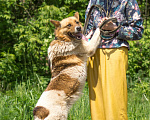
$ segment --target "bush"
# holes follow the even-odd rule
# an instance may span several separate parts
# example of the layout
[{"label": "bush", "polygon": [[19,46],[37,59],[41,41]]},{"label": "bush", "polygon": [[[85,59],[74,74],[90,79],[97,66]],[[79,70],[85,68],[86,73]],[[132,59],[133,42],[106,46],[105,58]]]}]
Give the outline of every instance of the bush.
[{"label": "bush", "polygon": [[[50,77],[49,68],[47,64],[47,49],[50,43],[54,38],[54,26],[50,22],[51,19],[60,20],[69,16],[73,15],[75,11],[78,11],[80,15],[80,19],[84,24],[84,16],[86,8],[88,4],[89,0],[57,0],[53,1],[45,0],[25,0],[19,1],[21,0],[14,0],[8,1],[2,0],[0,6],[0,32],[1,36],[0,47],[0,82],[1,90],[5,90],[9,88],[10,89],[16,81],[25,81],[31,79],[35,80],[33,74],[35,73],[41,76],[45,76],[46,78]],[[138,77],[146,77],[146,78],[150,76],[150,64],[149,60],[150,56],[150,24],[148,19],[147,22],[147,28],[144,33],[142,40],[138,41],[130,41],[130,46],[131,48],[129,52],[129,68],[127,73],[129,81],[132,80],[136,81]],[[140,6],[142,7],[144,3]]]},{"label": "bush", "polygon": [[130,41],[130,48],[129,55],[129,59],[128,63],[129,63],[127,75],[128,75],[129,80],[133,80],[134,81],[138,80],[139,76],[142,80],[145,78],[149,78],[150,76],[150,25],[148,25],[148,29],[145,29],[144,31],[143,38],[141,40],[137,41]]}]

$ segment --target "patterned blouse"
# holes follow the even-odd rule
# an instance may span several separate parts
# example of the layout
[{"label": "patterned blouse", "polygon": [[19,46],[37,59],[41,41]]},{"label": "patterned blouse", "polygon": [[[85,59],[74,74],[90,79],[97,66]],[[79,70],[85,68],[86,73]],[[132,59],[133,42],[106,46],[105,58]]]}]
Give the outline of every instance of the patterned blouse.
[{"label": "patterned blouse", "polygon": [[[129,42],[128,44],[127,40],[138,40],[142,38],[142,34],[144,30],[143,25],[142,27],[143,21],[141,17],[140,10],[139,8],[136,0],[90,0],[86,11],[85,18],[86,19],[88,12],[90,8],[93,4],[99,4],[109,13],[109,17],[113,17],[117,18],[117,22],[116,25],[122,25],[122,26],[117,33],[116,37],[109,41],[105,40],[102,40],[102,42],[101,46],[98,47],[101,48],[116,48],[124,46],[129,48]],[[98,8],[93,8],[95,9],[93,13],[91,14],[90,18],[86,31],[86,35],[88,35],[90,33],[94,34],[94,27],[95,29],[99,26],[99,22],[103,17],[107,17],[106,16],[105,14],[100,12]]]}]

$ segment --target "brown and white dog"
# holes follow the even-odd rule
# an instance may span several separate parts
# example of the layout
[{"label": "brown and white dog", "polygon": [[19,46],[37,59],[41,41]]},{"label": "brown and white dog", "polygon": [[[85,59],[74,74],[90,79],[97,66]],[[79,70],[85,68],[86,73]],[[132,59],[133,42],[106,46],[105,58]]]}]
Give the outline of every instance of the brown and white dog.
[{"label": "brown and white dog", "polygon": [[36,106],[33,111],[34,119],[37,120],[67,120],[68,112],[72,105],[79,97],[82,92],[83,88],[85,84],[87,73],[87,68],[86,64],[87,62],[87,58],[91,56],[95,53],[96,49],[99,44],[100,40],[100,32],[99,28],[97,28],[90,42],[87,42],[87,41],[83,39],[82,31],[83,29],[81,24],[79,20],[79,15],[77,11],[73,17],[69,17],[59,22],[60,21],[51,20],[51,24],[52,22],[56,28],[55,31],[55,35],[56,39],[52,41],[48,49],[48,58],[50,61],[50,65],[52,76],[51,80],[45,91],[43,93],[37,103]]}]

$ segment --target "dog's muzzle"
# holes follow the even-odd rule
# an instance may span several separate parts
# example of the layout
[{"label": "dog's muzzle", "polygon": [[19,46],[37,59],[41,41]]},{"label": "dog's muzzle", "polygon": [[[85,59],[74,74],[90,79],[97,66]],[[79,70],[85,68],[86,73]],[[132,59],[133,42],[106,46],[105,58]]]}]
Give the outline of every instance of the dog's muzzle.
[{"label": "dog's muzzle", "polygon": [[75,33],[68,32],[68,34],[69,36],[78,40],[81,40],[82,38],[82,33],[81,32]]}]

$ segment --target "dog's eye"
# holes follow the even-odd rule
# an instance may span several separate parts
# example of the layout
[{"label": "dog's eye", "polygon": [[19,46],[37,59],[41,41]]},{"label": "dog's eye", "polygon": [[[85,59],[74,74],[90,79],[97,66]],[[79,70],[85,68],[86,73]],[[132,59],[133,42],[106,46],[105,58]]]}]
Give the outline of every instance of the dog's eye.
[{"label": "dog's eye", "polygon": [[77,22],[76,20],[76,24],[79,24],[78,20]]},{"label": "dog's eye", "polygon": [[71,27],[71,24],[66,25],[69,27]]}]

